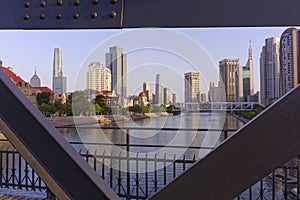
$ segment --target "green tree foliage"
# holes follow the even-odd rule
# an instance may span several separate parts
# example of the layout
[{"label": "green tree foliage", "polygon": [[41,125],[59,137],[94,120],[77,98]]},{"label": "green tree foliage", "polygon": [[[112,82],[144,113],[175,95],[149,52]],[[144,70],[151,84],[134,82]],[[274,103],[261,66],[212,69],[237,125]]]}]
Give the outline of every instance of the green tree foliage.
[{"label": "green tree foliage", "polygon": [[38,93],[36,96],[36,100],[38,104],[38,105],[42,105],[43,103],[48,104],[50,103],[50,93],[48,92],[40,92],[42,93]]},{"label": "green tree foliage", "polygon": [[40,105],[39,108],[40,110],[44,115],[48,117],[52,115],[50,114],[54,114],[56,111],[54,104],[48,104],[44,103]]},{"label": "green tree foliage", "polygon": [[91,106],[89,101],[88,100],[87,96],[85,95],[84,91],[75,91],[72,95],[72,102],[73,114],[76,115],[84,115],[88,113],[92,112]]}]

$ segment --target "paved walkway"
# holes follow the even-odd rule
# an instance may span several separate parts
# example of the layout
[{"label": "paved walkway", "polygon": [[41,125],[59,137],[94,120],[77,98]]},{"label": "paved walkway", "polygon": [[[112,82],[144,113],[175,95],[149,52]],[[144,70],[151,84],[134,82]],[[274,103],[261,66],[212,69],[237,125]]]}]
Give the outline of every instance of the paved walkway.
[{"label": "paved walkway", "polygon": [[21,196],[15,196],[3,194],[0,194],[0,200],[41,200],[42,198],[27,197]]}]

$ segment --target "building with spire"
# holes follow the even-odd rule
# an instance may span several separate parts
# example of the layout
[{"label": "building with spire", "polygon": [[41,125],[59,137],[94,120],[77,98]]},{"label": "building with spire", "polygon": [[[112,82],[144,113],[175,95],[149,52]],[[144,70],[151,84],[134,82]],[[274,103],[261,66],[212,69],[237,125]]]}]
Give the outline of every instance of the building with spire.
[{"label": "building with spire", "polygon": [[238,66],[238,68],[236,72],[236,93],[237,101],[247,101],[248,97],[254,95],[254,67],[253,56],[252,52],[251,41],[249,43],[248,55],[248,59],[247,62],[245,66]]},{"label": "building with spire", "polygon": [[265,105],[273,102],[279,98],[280,96],[280,89],[279,85],[280,73],[279,50],[280,42],[279,38],[275,37],[271,37],[273,38],[268,38],[265,40],[265,44],[262,49],[262,51],[260,57],[260,87],[261,103]]},{"label": "building with spire", "polygon": [[55,93],[62,94],[66,93],[67,87],[67,81],[66,77],[63,76],[62,63],[62,50],[59,48],[55,48],[54,50],[54,54],[53,71],[53,77],[52,84],[53,90]]},{"label": "building with spire", "polygon": [[127,97],[127,55],[123,53],[123,49],[117,46],[116,46],[108,48],[110,52],[106,53],[106,67],[107,67],[111,70],[112,78],[112,87],[111,85],[112,90],[114,90],[116,94],[120,95],[123,97]]},{"label": "building with spire", "polygon": [[41,87],[41,81],[36,72],[36,69],[35,72],[33,76],[31,77],[30,81],[30,85],[33,87]]}]

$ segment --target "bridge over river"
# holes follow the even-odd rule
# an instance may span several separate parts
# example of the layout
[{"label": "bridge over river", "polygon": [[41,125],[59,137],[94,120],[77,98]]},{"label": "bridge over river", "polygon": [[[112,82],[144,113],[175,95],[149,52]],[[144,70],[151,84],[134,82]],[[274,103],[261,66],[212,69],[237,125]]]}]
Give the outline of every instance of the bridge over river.
[{"label": "bridge over river", "polygon": [[184,103],[174,103],[175,107],[183,111],[184,112],[206,112],[231,111],[229,112],[238,111],[253,111],[255,107],[255,105],[262,105],[257,102],[188,102]]}]

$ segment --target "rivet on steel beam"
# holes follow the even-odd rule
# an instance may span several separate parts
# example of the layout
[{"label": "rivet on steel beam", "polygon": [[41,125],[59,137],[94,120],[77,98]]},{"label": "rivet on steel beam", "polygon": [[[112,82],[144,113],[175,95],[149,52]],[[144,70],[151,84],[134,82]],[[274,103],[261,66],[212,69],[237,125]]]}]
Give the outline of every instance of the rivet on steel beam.
[{"label": "rivet on steel beam", "polygon": [[117,3],[117,0],[111,0],[112,5],[113,4]]},{"label": "rivet on steel beam", "polygon": [[93,19],[97,18],[98,14],[97,12],[92,12],[91,16]]},{"label": "rivet on steel beam", "polygon": [[117,15],[116,11],[112,11],[110,14],[111,19],[112,18],[115,18]]},{"label": "rivet on steel beam", "polygon": [[47,4],[45,0],[42,0],[40,4],[41,7],[46,7],[46,3]]},{"label": "rivet on steel beam", "polygon": [[75,6],[79,6],[80,4],[80,0],[75,0],[74,3]]},{"label": "rivet on steel beam", "polygon": [[62,18],[62,14],[60,13],[56,15],[56,19],[59,20]]},{"label": "rivet on steel beam", "polygon": [[74,13],[73,17],[74,19],[78,19],[80,15],[78,14],[80,13]]},{"label": "rivet on steel beam", "polygon": [[28,0],[27,2],[25,2],[24,6],[27,8],[29,8],[31,4],[30,3]]},{"label": "rivet on steel beam", "polygon": [[42,20],[46,18],[46,16],[43,12],[40,16],[41,21]]},{"label": "rivet on steel beam", "polygon": [[57,3],[58,6],[62,6],[63,4],[63,0],[58,0]]},{"label": "rivet on steel beam", "polygon": [[93,5],[97,5],[99,2],[99,0],[93,0]]},{"label": "rivet on steel beam", "polygon": [[26,21],[30,19],[30,15],[28,14],[27,13],[24,17],[24,21],[25,19]]}]

